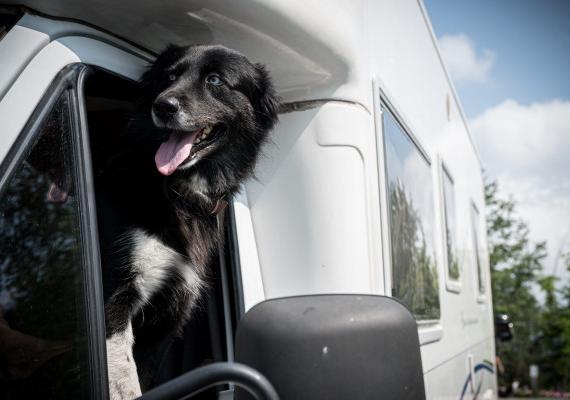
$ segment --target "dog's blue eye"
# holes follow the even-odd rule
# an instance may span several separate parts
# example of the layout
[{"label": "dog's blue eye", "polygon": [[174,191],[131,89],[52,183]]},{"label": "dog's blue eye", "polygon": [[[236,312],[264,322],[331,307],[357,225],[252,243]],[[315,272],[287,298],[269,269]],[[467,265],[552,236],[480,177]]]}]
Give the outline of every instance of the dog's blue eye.
[{"label": "dog's blue eye", "polygon": [[209,75],[206,79],[206,82],[211,84],[215,86],[219,86],[223,84],[223,82],[219,76],[214,74],[213,75]]}]

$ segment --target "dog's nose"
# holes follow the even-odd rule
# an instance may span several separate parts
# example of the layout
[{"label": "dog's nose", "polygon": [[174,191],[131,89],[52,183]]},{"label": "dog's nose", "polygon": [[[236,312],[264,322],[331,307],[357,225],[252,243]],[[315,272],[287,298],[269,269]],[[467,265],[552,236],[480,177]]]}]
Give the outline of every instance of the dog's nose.
[{"label": "dog's nose", "polygon": [[172,115],[176,113],[180,108],[180,104],[177,98],[173,97],[162,97],[155,100],[153,104],[153,108],[155,112],[160,115]]}]

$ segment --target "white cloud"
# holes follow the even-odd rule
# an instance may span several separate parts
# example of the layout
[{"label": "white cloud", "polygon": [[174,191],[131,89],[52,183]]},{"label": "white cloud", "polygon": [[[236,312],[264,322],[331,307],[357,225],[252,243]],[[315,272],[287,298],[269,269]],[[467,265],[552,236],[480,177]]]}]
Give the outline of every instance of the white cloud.
[{"label": "white cloud", "polygon": [[[527,105],[520,104],[513,100],[508,100],[487,110],[479,116],[471,120],[469,124],[481,156],[483,165],[490,177],[498,179],[501,193],[513,195],[518,204],[517,209],[522,218],[529,222],[531,237],[534,241],[547,240],[549,255],[545,263],[546,272],[551,272],[560,248],[570,249],[570,101],[555,100]],[[562,275],[563,271],[559,266],[558,273]]]},{"label": "white cloud", "polygon": [[474,44],[469,37],[463,34],[457,35],[445,35],[439,38],[439,47],[446,66],[454,81],[459,84],[465,82],[483,82],[488,80],[488,75],[495,61],[495,53],[487,49],[483,50],[482,54],[477,54]]},{"label": "white cloud", "polygon": [[512,176],[538,177],[551,187],[559,185],[564,186],[567,191],[570,185],[569,173],[570,167],[570,101],[555,100],[550,102],[534,103],[530,105],[522,105],[513,100],[506,100],[500,104],[487,110],[481,115],[470,121],[470,126],[481,154],[489,171],[507,173]]}]

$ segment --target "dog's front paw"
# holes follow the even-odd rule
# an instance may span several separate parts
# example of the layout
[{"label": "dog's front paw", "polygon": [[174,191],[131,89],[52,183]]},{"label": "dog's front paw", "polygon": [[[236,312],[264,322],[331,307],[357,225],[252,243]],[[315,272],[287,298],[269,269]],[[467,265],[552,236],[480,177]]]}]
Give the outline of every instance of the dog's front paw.
[{"label": "dog's front paw", "polygon": [[132,348],[134,341],[131,325],[129,322],[127,329],[124,331],[116,333],[109,337],[106,342],[107,348],[107,357],[109,384],[109,392],[111,400],[130,400],[141,396],[141,390],[135,361],[133,355]]},{"label": "dog's front paw", "polygon": [[116,379],[110,376],[109,377],[109,390],[110,400],[131,400],[141,396],[141,391],[140,386],[138,380],[134,382],[130,379],[124,379],[120,378]]}]

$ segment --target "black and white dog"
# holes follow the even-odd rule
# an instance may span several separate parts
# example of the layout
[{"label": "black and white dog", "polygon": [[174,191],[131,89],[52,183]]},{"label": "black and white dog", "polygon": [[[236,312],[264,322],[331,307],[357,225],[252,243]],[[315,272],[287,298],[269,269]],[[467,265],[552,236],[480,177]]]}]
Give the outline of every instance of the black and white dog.
[{"label": "black and white dog", "polygon": [[251,176],[261,148],[277,119],[278,100],[267,72],[262,65],[253,63],[240,53],[221,46],[170,46],[158,58],[142,79],[143,93],[141,103],[126,132],[120,149],[96,182],[104,278],[108,366],[111,399],[130,399],[142,394],[132,349],[134,342],[144,335],[145,340],[159,340],[169,333],[179,331],[188,320],[206,282],[208,265],[222,237],[216,217],[224,201],[229,200],[245,179]]}]

